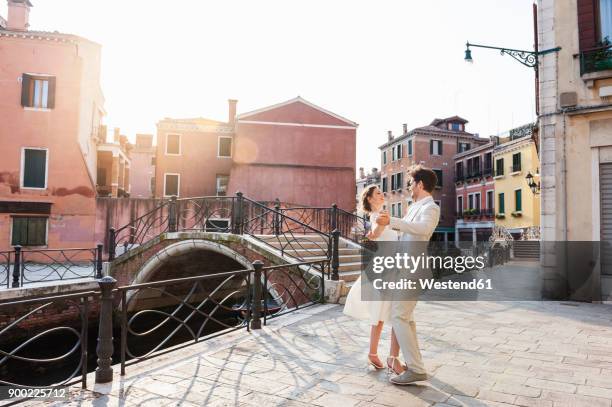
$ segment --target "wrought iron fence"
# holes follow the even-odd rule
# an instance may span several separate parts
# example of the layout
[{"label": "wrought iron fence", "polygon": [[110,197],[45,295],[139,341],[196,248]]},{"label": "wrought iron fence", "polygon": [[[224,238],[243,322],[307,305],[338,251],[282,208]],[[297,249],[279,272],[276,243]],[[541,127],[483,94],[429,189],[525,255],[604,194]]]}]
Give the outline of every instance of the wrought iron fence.
[{"label": "wrought iron fence", "polygon": [[0,251],[0,286],[6,286],[8,289],[10,286],[10,277],[12,268],[11,265],[11,255],[15,252],[11,251]]},{"label": "wrought iron fence", "polygon": [[602,46],[589,49],[584,51],[579,54],[580,58],[581,75],[589,73],[612,69],[612,44],[603,42]]},{"label": "wrought iron fence", "polygon": [[[325,290],[325,277],[324,273],[326,260],[314,262],[305,262],[293,264],[266,267],[262,269],[264,280],[263,285],[266,289],[263,298],[263,304],[264,326],[268,319],[276,317],[323,302]],[[316,275],[316,271],[321,272],[320,276]]]},{"label": "wrought iron fence", "polygon": [[[79,382],[86,389],[87,365],[88,317],[91,301],[100,293],[94,292],[85,292],[76,294],[58,295],[30,300],[7,302],[0,304],[1,315],[12,315],[12,319],[3,319],[0,323],[0,384],[10,386],[63,386]],[[52,310],[54,315],[60,316],[60,320],[49,318],[47,323],[39,316]],[[45,368],[46,375],[33,375],[31,372]],[[49,340],[55,345],[50,347]],[[57,339],[59,335],[63,335],[60,340]]]},{"label": "wrought iron fence", "polygon": [[[250,317],[250,308],[251,282],[249,276],[252,270],[241,270],[229,272],[152,282],[119,287],[116,292],[120,297],[121,323],[121,345],[120,349],[121,365],[121,375],[125,374],[127,356],[133,360],[130,364],[167,352],[169,346],[175,349],[239,329],[247,328]],[[145,343],[153,344],[143,349]],[[214,333],[209,332],[211,328],[216,329]]]}]

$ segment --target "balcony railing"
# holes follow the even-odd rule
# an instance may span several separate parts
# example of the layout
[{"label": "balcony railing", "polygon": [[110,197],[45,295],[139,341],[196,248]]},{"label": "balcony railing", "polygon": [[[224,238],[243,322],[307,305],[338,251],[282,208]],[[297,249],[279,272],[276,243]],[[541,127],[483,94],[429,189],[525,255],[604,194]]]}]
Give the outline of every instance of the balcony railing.
[{"label": "balcony railing", "polygon": [[488,176],[492,176],[493,172],[493,168],[491,167],[485,167],[483,171],[483,176],[487,177]]},{"label": "balcony railing", "polygon": [[607,70],[612,70],[612,45],[608,42],[602,46],[586,50],[580,53],[580,59],[581,75],[589,73]]},{"label": "balcony railing", "polygon": [[478,209],[474,208],[472,209],[467,209],[462,212],[456,213],[457,219],[469,219],[476,220],[480,219],[493,218],[494,214],[494,209]]},{"label": "balcony railing", "polygon": [[462,173],[460,173],[455,176],[455,182],[464,182],[465,180],[465,175]]}]

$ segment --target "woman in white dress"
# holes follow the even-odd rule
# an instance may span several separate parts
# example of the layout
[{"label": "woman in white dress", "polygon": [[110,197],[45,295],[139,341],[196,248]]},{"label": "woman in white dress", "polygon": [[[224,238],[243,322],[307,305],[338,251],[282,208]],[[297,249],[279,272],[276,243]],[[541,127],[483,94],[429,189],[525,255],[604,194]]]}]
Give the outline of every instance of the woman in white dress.
[{"label": "woman in white dress", "polygon": [[[367,359],[369,364],[377,369],[383,369],[384,365],[378,356],[377,351],[383,327],[385,322],[390,322],[391,301],[363,301],[361,297],[361,276],[352,286],[347,298],[344,313],[355,318],[369,321],[371,326],[369,353]],[[370,215],[370,222],[373,228],[368,233],[366,237],[371,240],[380,241],[398,241],[398,233],[387,227],[381,226],[376,223],[376,219],[380,214],[384,206],[384,196],[377,185],[369,185],[363,191],[360,198],[360,205],[363,211]],[[400,349],[395,334],[392,329],[391,337],[390,354],[387,360],[388,371],[400,374],[406,369],[398,358]]]}]

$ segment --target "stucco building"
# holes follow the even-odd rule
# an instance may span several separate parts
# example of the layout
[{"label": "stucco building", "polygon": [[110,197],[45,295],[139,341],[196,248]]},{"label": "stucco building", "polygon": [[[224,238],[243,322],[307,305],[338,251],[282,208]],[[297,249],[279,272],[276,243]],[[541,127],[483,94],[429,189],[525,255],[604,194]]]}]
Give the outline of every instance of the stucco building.
[{"label": "stucco building", "polygon": [[456,203],[456,210],[457,218],[455,230],[455,241],[486,241],[490,237],[494,225],[495,189],[493,177],[493,150],[496,142],[492,140],[487,143],[459,153],[454,156]]},{"label": "stucco building", "polygon": [[96,184],[97,196],[102,197],[111,197],[116,198],[129,197],[131,192],[130,183],[131,159],[130,155],[132,147],[125,135],[121,135],[119,127],[114,129],[112,141],[107,141],[106,126],[101,126],[100,142],[97,147],[97,182]]},{"label": "stucco building", "polygon": [[156,153],[156,146],[153,145],[153,134],[137,134],[135,143],[130,152],[131,163],[130,174],[130,187],[131,189],[130,196],[136,198],[152,198],[155,194],[155,175]]},{"label": "stucco building", "polygon": [[388,141],[379,147],[381,151],[381,185],[387,201],[387,208],[392,216],[399,217],[405,216],[411,200],[407,182],[407,172],[412,165],[421,164],[431,168],[435,171],[438,178],[438,185],[433,194],[434,199],[441,208],[441,214],[440,221],[433,238],[446,241],[455,239],[455,226],[456,214],[454,156],[461,151],[465,151],[483,144],[489,141],[466,131],[465,127],[468,121],[458,116],[454,116],[444,119],[435,119],[427,126],[419,127],[409,131],[407,125],[403,124],[403,133],[395,138],[392,131],[388,131]]},{"label": "stucco building", "polygon": [[104,99],[100,86],[100,45],[78,36],[53,32],[29,30],[29,14],[32,4],[27,0],[8,0],[8,20],[0,20],[0,64],[0,143],[2,147],[2,158],[0,162],[0,251],[17,244],[30,247],[56,247],[95,246],[94,238],[97,147],[100,123],[104,113]]},{"label": "stucco building", "polygon": [[334,203],[345,210],[354,211],[355,204],[356,123],[298,97],[285,102],[236,116],[236,100],[230,100],[228,107],[228,122],[221,122],[203,118],[189,119],[163,119],[157,125],[156,197],[176,195],[184,197],[211,195],[232,195],[239,191],[254,200],[271,201],[277,198],[286,203],[313,206],[329,206]]},{"label": "stucco building", "polygon": [[[541,220],[541,233],[543,241],[612,241],[612,202],[609,198],[612,187],[612,127],[612,50],[605,38],[612,39],[612,2],[608,0],[538,0],[538,46],[540,50],[562,47],[559,52],[544,55],[539,57],[539,120],[542,199]],[[609,295],[612,290],[612,263],[609,255],[595,262],[592,283],[584,285],[582,292],[585,298],[596,298],[601,292],[604,298],[612,299]],[[545,289],[551,293],[564,290],[563,283],[552,277],[567,272],[570,262],[568,255],[559,254],[553,245],[544,245],[542,261],[551,276]],[[579,267],[586,273],[594,267],[586,264]]]}]

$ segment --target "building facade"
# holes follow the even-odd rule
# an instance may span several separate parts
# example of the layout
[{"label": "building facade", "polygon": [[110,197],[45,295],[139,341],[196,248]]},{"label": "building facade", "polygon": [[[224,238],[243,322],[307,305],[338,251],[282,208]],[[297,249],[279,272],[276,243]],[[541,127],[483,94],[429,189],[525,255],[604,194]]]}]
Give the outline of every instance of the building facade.
[{"label": "building facade", "polygon": [[131,159],[130,155],[132,147],[125,135],[120,135],[120,128],[115,128],[112,142],[107,142],[106,129],[103,125],[100,137],[104,141],[99,143],[97,147],[97,179],[96,188],[98,197],[107,197],[118,198],[129,197],[131,192],[130,183]]},{"label": "building facade", "polygon": [[[542,50],[560,47],[560,51],[539,57],[539,120],[542,200],[541,219],[542,227],[541,234],[543,241],[608,241],[612,239],[612,207],[608,198],[612,185],[612,136],[612,50],[608,40],[612,39],[612,3],[608,0],[538,0],[538,48]],[[602,277],[584,289],[595,298],[600,294],[605,298],[612,299],[612,264],[606,257],[596,263],[593,273]],[[553,246],[544,245],[542,260],[544,268],[549,270],[551,275],[567,272],[567,265],[571,263],[569,258],[559,258]],[[563,289],[558,281],[551,277],[546,288],[550,294]],[[584,270],[593,269],[585,265]]]},{"label": "building facade", "polygon": [[381,151],[381,185],[387,201],[387,208],[390,212],[391,216],[402,217],[406,214],[411,198],[407,182],[407,172],[411,166],[421,164],[433,169],[438,177],[438,184],[433,194],[434,199],[441,209],[441,215],[439,225],[434,234],[434,238],[440,240],[454,240],[455,236],[456,204],[454,179],[455,175],[453,158],[458,152],[467,150],[486,143],[489,139],[481,139],[476,135],[468,132],[464,129],[468,121],[457,116],[444,119],[434,119],[429,126],[421,127],[408,131],[407,125],[403,124],[403,133],[395,138],[390,130],[388,134],[388,142],[378,147]]},{"label": "building facade", "polygon": [[459,153],[454,156],[456,205],[455,241],[468,241],[472,242],[488,240],[495,224],[494,210],[495,206],[495,188],[493,176],[493,150],[496,142],[491,141],[482,145]]},{"label": "building facade", "polygon": [[137,134],[135,143],[130,152],[131,163],[130,180],[130,196],[136,198],[150,198],[155,196],[155,176],[156,148],[153,144],[153,134]]},{"label": "building facade", "polygon": [[356,207],[359,215],[363,215],[359,207],[359,200],[363,191],[366,186],[372,185],[376,185],[381,189],[381,182],[380,173],[377,168],[372,168],[371,172],[366,174],[366,173],[363,167],[359,167],[359,176],[356,182]]},{"label": "building facade", "polygon": [[97,147],[100,123],[104,113],[104,99],[100,85],[100,45],[80,37],[56,32],[33,31],[29,29],[29,14],[32,4],[27,0],[8,0],[8,19],[0,22],[0,123],[0,142],[3,154],[0,163],[0,251],[18,244],[27,247],[95,247],[94,237]]},{"label": "building facade", "polygon": [[518,240],[529,227],[540,227],[540,195],[531,190],[526,180],[527,175],[531,174],[535,179],[539,179],[539,162],[535,143],[531,135],[526,135],[497,145],[493,150],[495,201],[496,210],[495,215],[495,224],[503,227]]}]

